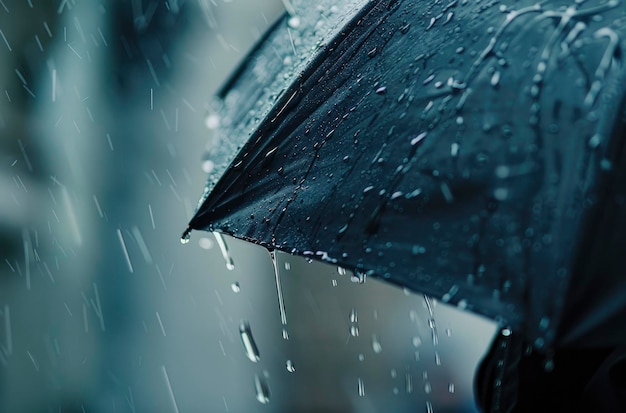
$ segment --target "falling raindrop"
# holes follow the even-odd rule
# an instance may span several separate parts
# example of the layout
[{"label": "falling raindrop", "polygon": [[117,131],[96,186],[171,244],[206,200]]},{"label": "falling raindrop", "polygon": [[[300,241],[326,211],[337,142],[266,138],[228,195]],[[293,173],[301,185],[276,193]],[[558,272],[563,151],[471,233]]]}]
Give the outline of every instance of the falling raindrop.
[{"label": "falling raindrop", "polygon": [[434,413],[432,403],[428,401],[426,403],[426,412],[429,413]]},{"label": "falling raindrop", "polygon": [[424,391],[426,394],[430,394],[432,392],[432,388],[430,382],[427,381],[424,385]]},{"label": "falling raindrop", "polygon": [[296,371],[295,367],[292,361],[291,360],[287,360],[286,364],[286,368],[288,372],[292,373]]},{"label": "falling raindrop", "polygon": [[338,266],[337,269],[338,274],[341,275],[346,275],[347,273],[346,269],[342,267]]},{"label": "falling raindrop", "polygon": [[222,234],[217,232],[213,232],[213,234],[219,247],[223,257],[226,263],[226,268],[230,271],[234,270],[235,268],[234,262],[229,252],[228,246]]},{"label": "falling raindrop", "polygon": [[275,250],[268,250],[273,266],[279,307],[281,322],[283,330],[282,333],[283,339],[287,340],[289,337],[287,329],[287,320],[283,294],[276,254]]},{"label": "falling raindrop", "polygon": [[358,325],[354,324],[352,326],[351,324],[349,331],[351,336],[353,337],[357,337],[359,334],[359,330]]},{"label": "falling raindrop", "polygon": [[337,280],[336,279],[332,279],[332,280],[331,282],[333,287],[335,287],[339,284],[337,284]]},{"label": "falling raindrop", "polygon": [[360,353],[358,355],[358,359],[360,362],[364,361],[365,357],[364,354]]},{"label": "falling raindrop", "polygon": [[358,395],[362,397],[365,396],[365,392],[364,383],[362,379],[363,378],[358,378]]},{"label": "falling raindrop", "polygon": [[244,348],[246,356],[253,362],[260,362],[260,355],[259,351],[252,334],[250,326],[248,321],[242,320],[240,323],[239,329],[241,338]]},{"label": "falling raindrop", "polygon": [[448,392],[451,393],[455,393],[455,384],[453,383],[449,383],[448,388]]},{"label": "falling raindrop", "polygon": [[235,282],[231,284],[231,288],[233,292],[237,293],[240,292],[240,286],[239,282]]},{"label": "falling raindrop", "polygon": [[357,323],[358,321],[358,313],[356,309],[354,308],[353,308],[350,313],[349,319],[350,321],[350,323]]},{"label": "falling raindrop", "polygon": [[256,398],[260,403],[265,404],[269,403],[270,397],[269,387],[265,378],[265,377],[255,374],[254,383]]},{"label": "falling raindrop", "polygon": [[382,346],[376,335],[373,335],[372,338],[372,348],[374,352],[374,353],[379,354],[382,352]]},{"label": "falling raindrop", "polygon": [[410,373],[406,373],[405,378],[405,389],[407,394],[411,394],[413,390],[413,379],[411,374]]}]

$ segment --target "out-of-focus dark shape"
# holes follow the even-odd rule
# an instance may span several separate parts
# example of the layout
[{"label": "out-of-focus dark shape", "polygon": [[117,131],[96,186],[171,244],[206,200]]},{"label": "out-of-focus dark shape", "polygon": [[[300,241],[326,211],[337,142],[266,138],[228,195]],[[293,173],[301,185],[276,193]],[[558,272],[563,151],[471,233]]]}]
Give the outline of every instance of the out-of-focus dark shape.
[{"label": "out-of-focus dark shape", "polygon": [[[549,2],[519,1],[512,5],[457,2],[426,4],[408,1],[356,1],[296,4],[294,13],[276,23],[220,93],[213,124],[221,125],[210,157],[208,186],[189,228],[223,232],[264,246],[332,263],[419,291],[498,320],[513,331],[514,349],[531,348],[542,357],[544,370],[558,369],[562,349],[614,348],[626,342],[625,266],[621,256],[626,249],[625,86],[626,11],[620,1]],[[491,411],[508,411],[515,397],[504,397],[495,373]],[[523,351],[508,352],[509,366],[519,364]],[[317,24],[323,18],[335,29],[320,34]]]}]

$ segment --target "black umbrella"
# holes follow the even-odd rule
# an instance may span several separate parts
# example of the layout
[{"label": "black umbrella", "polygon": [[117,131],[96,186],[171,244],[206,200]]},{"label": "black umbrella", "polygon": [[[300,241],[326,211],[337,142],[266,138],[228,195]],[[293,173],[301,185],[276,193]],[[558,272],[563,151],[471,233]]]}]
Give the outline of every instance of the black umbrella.
[{"label": "black umbrella", "polygon": [[188,227],[216,231],[276,249],[325,261],[416,290],[500,321],[541,353],[551,355],[560,344],[589,344],[613,347],[626,341],[622,320],[626,317],[624,263],[619,255],[626,250],[626,175],[624,171],[626,10],[620,1],[533,1],[497,2],[380,0],[303,2],[272,27],[222,90],[213,124],[221,121],[207,163],[211,171],[205,195]]}]

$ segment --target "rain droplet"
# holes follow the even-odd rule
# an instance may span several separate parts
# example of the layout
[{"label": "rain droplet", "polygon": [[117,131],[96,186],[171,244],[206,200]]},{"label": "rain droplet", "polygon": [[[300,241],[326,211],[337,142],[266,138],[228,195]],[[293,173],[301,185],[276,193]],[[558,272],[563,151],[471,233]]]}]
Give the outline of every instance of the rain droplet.
[{"label": "rain droplet", "polygon": [[451,393],[455,393],[455,384],[453,383],[449,383],[448,388],[448,392]]},{"label": "rain droplet", "polygon": [[338,266],[337,269],[338,274],[341,275],[346,275],[347,272],[345,268]]},{"label": "rain droplet", "polygon": [[422,132],[411,140],[411,144],[412,146],[416,145],[422,141],[424,139],[425,139],[428,134],[427,132]]},{"label": "rain droplet", "polygon": [[205,126],[209,129],[213,130],[216,129],[220,126],[221,120],[219,115],[215,113],[210,113],[205,119]]},{"label": "rain droplet", "polygon": [[405,378],[405,387],[407,394],[411,394],[413,390],[413,381],[412,376],[410,373],[406,373]]},{"label": "rain droplet", "polygon": [[351,323],[357,323],[358,321],[358,315],[357,310],[353,308],[350,313],[349,319]]},{"label": "rain droplet", "polygon": [[295,367],[292,361],[291,360],[287,360],[286,364],[286,368],[288,372],[292,373],[296,371]]},{"label": "rain droplet", "polygon": [[270,399],[270,394],[268,385],[265,377],[260,376],[256,373],[254,379],[254,383],[256,398],[260,403],[265,404],[269,403]]},{"label": "rain droplet", "polygon": [[413,346],[417,348],[417,347],[421,346],[422,342],[420,337],[419,337],[416,336],[412,338],[412,342]]},{"label": "rain droplet", "polygon": [[496,87],[499,85],[500,79],[501,76],[499,71],[495,71],[492,76],[490,82],[491,86],[495,88]]},{"label": "rain droplet", "polygon": [[374,353],[379,354],[382,352],[382,346],[376,335],[373,335],[372,338],[372,348],[374,352]]},{"label": "rain droplet", "polygon": [[361,362],[364,361],[365,357],[364,354],[360,353],[358,356],[358,360]]},{"label": "rain droplet", "polygon": [[364,272],[359,270],[355,270],[355,272],[351,277],[351,282],[359,284],[363,284],[366,282],[367,278],[367,274]]},{"label": "rain droplet", "polygon": [[426,382],[424,385],[424,391],[426,394],[430,394],[432,392],[432,388],[430,382]]},{"label": "rain droplet", "polygon": [[332,279],[332,280],[331,282],[333,287],[336,287],[337,285],[337,281],[336,279]]},{"label": "rain droplet", "polygon": [[180,240],[181,244],[188,244],[190,240],[191,235],[191,231],[192,231],[191,227],[188,227],[183,233],[181,236]]},{"label": "rain droplet", "polygon": [[358,378],[358,386],[357,391],[358,389],[358,395],[361,397],[365,396],[365,392],[364,383],[362,379],[363,378]]},{"label": "rain droplet", "polygon": [[240,292],[240,286],[239,282],[235,282],[231,284],[231,288],[233,292],[237,293]]},{"label": "rain droplet", "polygon": [[288,339],[288,333],[286,328],[287,324],[286,312],[285,307],[279,271],[276,254],[276,252],[272,250],[269,250],[270,257],[272,261],[274,271],[276,288],[277,292],[281,323],[283,327],[283,339]]},{"label": "rain droplet", "polygon": [[234,262],[229,252],[228,246],[222,234],[217,232],[213,232],[213,234],[219,247],[223,257],[226,263],[226,268],[230,271],[234,270],[235,268]]},{"label": "rain droplet", "polygon": [[214,170],[215,166],[214,162],[211,160],[204,160],[202,164],[202,168],[203,172],[207,173],[211,173]]},{"label": "rain droplet", "polygon": [[301,23],[301,19],[297,16],[293,16],[288,19],[288,24],[290,28],[295,29],[299,27]]},{"label": "rain droplet", "polygon": [[351,324],[349,331],[351,336],[354,337],[358,337],[359,335],[359,330],[358,325],[354,324],[352,326]]},{"label": "rain droplet", "polygon": [[250,326],[248,321],[242,320],[240,323],[239,329],[241,338],[244,348],[246,356],[253,362],[260,362],[260,355],[259,351],[252,334]]},{"label": "rain droplet", "polygon": [[596,149],[600,144],[602,139],[601,135],[597,134],[595,134],[589,139],[588,146],[592,149]]},{"label": "rain droplet", "polygon": [[383,86],[383,87],[378,88],[376,91],[377,94],[382,94],[386,93],[387,88]]}]

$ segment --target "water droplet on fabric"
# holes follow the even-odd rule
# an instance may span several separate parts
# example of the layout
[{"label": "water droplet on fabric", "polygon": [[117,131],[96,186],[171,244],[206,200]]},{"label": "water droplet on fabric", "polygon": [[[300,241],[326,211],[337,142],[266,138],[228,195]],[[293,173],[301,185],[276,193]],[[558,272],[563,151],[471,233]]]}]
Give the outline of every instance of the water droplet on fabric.
[{"label": "water droplet on fabric", "polygon": [[202,162],[202,168],[203,172],[207,173],[211,173],[214,170],[215,166],[214,162],[211,160],[206,160]]}]

